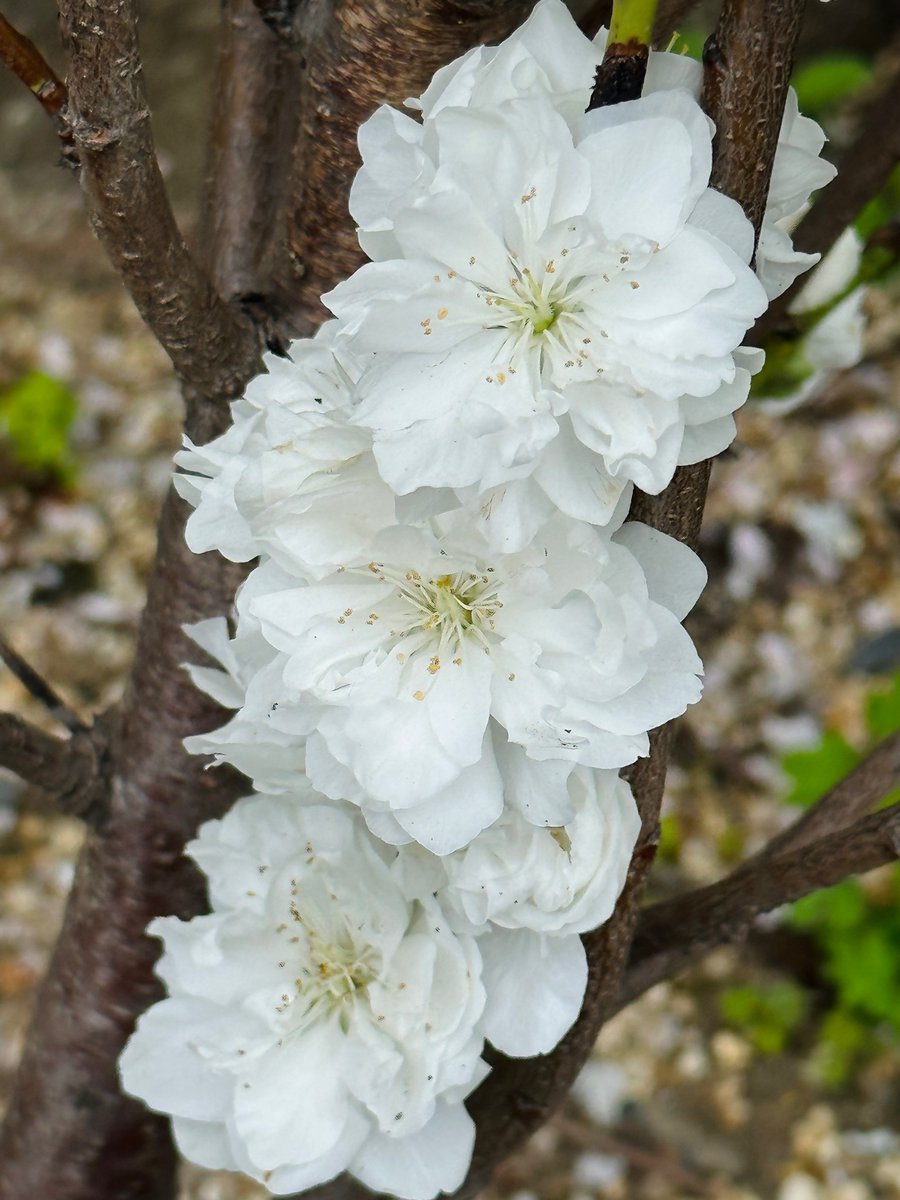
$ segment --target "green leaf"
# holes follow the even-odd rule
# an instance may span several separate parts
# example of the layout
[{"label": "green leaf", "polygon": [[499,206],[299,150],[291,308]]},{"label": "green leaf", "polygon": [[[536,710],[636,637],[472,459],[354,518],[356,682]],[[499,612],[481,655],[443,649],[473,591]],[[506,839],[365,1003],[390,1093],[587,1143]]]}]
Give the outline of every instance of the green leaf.
[{"label": "green leaf", "polygon": [[892,929],[873,921],[868,927],[858,930],[852,938],[832,938],[825,972],[839,989],[840,1006],[872,1022],[884,1021],[900,1023],[900,978],[898,974],[897,945]]},{"label": "green leaf", "polygon": [[868,239],[881,228],[890,224],[900,213],[900,166],[894,168],[885,186],[880,193],[867,204],[854,222],[857,231],[864,240]]},{"label": "green leaf", "polygon": [[863,57],[847,53],[833,53],[820,56],[798,68],[791,82],[797,91],[800,110],[805,114],[817,117],[829,114],[841,105],[843,101],[870,81],[872,77],[872,65]]},{"label": "green leaf", "polygon": [[894,678],[887,691],[872,693],[868,698],[866,708],[866,722],[868,730],[875,739],[882,739],[900,729],[900,672]]},{"label": "green leaf", "polygon": [[791,1034],[805,1020],[808,1010],[808,998],[805,989],[790,981],[781,981],[771,984],[758,986],[738,986],[725,989],[720,996],[720,1008],[724,1019],[744,1032],[757,1050],[766,1055],[781,1053]]},{"label": "green leaf", "polygon": [[34,371],[27,374],[0,396],[0,434],[9,444],[11,457],[27,469],[49,473],[62,483],[72,484],[75,473],[75,461],[69,445],[69,430],[77,411],[77,403],[73,394],[62,383],[39,371]]},{"label": "green leaf", "polygon": [[794,752],[784,756],[782,763],[783,768],[793,782],[793,786],[784,803],[807,808],[838,782],[857,764],[861,756],[838,732],[830,730],[825,732],[819,746],[813,749]]},{"label": "green leaf", "polygon": [[815,1072],[826,1086],[837,1088],[847,1081],[857,1058],[864,1052],[871,1040],[869,1032],[854,1016],[840,1009],[835,1009],[824,1018],[820,1031],[820,1041],[813,1058],[813,1065]]},{"label": "green leaf", "polygon": [[657,850],[657,856],[660,860],[670,863],[678,863],[681,847],[681,835],[679,822],[676,814],[669,814],[661,818],[660,825],[660,837]]},{"label": "green leaf", "polygon": [[811,894],[794,903],[791,914],[790,922],[798,928],[814,932],[825,930],[846,932],[855,930],[867,917],[867,902],[860,886],[854,879],[849,879],[828,889]]}]

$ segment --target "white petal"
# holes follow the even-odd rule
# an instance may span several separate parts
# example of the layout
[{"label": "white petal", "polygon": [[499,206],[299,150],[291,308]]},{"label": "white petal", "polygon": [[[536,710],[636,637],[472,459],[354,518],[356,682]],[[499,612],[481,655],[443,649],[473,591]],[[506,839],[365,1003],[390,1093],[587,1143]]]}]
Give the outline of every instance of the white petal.
[{"label": "white petal", "polygon": [[253,1070],[236,1087],[234,1105],[236,1128],[253,1163],[262,1171],[287,1163],[310,1163],[335,1149],[350,1118],[350,1102],[336,1061],[340,1044],[340,1034],[336,1027],[319,1022],[299,1031],[279,1045],[275,1045],[253,1064]]},{"label": "white petal", "polygon": [[615,542],[628,548],[640,563],[646,577],[650,598],[665,607],[681,620],[690,612],[706,585],[707,573],[700,557],[680,542],[639,522],[627,522],[615,535]]},{"label": "white petal", "polygon": [[432,1120],[418,1133],[402,1138],[391,1138],[384,1134],[375,1134],[367,1140],[351,1165],[350,1172],[375,1192],[391,1194],[403,1200],[431,1200],[441,1192],[452,1193],[461,1185],[468,1170],[474,1145],[475,1128],[462,1103],[440,1104]]},{"label": "white petal", "polygon": [[541,935],[528,930],[497,929],[478,938],[484,964],[483,977],[487,998],[484,1022],[485,1034],[496,1048],[513,1057],[529,1057],[550,1052],[575,1022],[579,1013],[587,982],[587,961],[580,938],[576,935],[557,937]]}]

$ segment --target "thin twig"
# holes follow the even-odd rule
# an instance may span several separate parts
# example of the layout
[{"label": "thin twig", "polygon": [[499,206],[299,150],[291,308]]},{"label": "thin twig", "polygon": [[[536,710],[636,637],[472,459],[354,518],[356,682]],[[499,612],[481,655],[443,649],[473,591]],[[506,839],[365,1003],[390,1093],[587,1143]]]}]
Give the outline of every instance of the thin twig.
[{"label": "thin twig", "polygon": [[62,812],[98,822],[102,817],[106,806],[107,790],[101,767],[102,739],[88,730],[80,730],[67,741],[56,738],[11,714],[0,713],[0,765],[51,796]]},{"label": "thin twig", "polygon": [[78,159],[71,132],[62,115],[68,97],[65,85],[59,78],[31,40],[19,31],[0,12],[0,59],[23,83],[32,93],[56,126],[62,149],[62,160],[65,165],[78,167]]},{"label": "thin twig", "polygon": [[[882,801],[900,782],[900,735],[900,731],[883,740],[853,769],[795,822],[773,838],[758,852],[739,866],[729,879],[731,890],[742,879],[748,880],[749,893],[758,874],[768,871],[779,874],[786,855],[797,855],[799,862],[806,847],[822,846],[824,839],[845,831]],[[661,905],[641,915],[620,1007],[624,1006],[649,987],[685,968],[709,951],[710,945],[696,941],[693,926],[685,923],[679,905],[688,903],[694,892]],[[659,952],[647,953],[651,930],[655,926]],[[721,924],[721,941],[733,940],[729,923]],[[664,909],[669,913],[670,927],[661,933]],[[734,936],[742,936],[748,930],[739,925]],[[848,874],[864,869],[853,867]]]},{"label": "thin twig", "polygon": [[203,442],[227,422],[227,403],[258,370],[258,340],[253,325],[224,302],[190,256],[174,220],[156,158],[138,48],[134,0],[116,0],[98,5],[94,0],[59,0],[61,31],[69,53],[69,120],[82,165],[81,179],[88,198],[93,225],[142,315],[170,357],[186,388],[189,409],[188,432]]},{"label": "thin twig", "polygon": [[900,731],[881,742],[854,768],[796,821],[769,841],[754,857],[770,860],[786,852],[798,849],[824,836],[845,828],[858,818],[869,812],[895,788],[900,784]]},{"label": "thin twig", "polygon": [[732,943],[746,937],[756,917],[813,892],[896,860],[900,854],[900,803],[858,820],[849,827],[784,852],[773,858],[757,856],[717,883],[655,905],[643,911],[632,947],[632,955],[617,1007],[626,1007],[648,988],[679,973],[716,946]]},{"label": "thin twig", "polygon": [[86,732],[89,727],[66,703],[32,666],[24,660],[2,636],[0,636],[0,658],[34,698],[39,701],[56,720],[71,732]]}]

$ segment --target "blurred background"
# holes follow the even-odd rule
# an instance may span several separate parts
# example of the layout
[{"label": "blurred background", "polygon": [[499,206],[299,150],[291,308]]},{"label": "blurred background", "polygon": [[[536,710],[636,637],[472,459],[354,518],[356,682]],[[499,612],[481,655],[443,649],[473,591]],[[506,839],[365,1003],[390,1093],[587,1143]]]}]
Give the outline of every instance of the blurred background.
[{"label": "blurred background", "polygon": [[[891,249],[862,298],[867,327],[861,362],[847,371],[824,371],[790,355],[740,414],[738,441],[715,467],[701,550],[712,580],[689,624],[707,667],[707,698],[682,720],[667,792],[653,898],[713,881],[790,820],[900,721],[900,287]],[[772,915],[744,947],[715,952],[692,974],[657,988],[609,1024],[567,1108],[497,1175],[496,1191],[515,1200],[661,1200],[705,1196],[728,1200],[866,1200],[900,1194],[900,868],[888,868]],[[61,166],[52,126],[19,82],[0,72],[0,626],[18,649],[83,713],[106,707],[121,693],[154,546],[155,517],[179,437],[180,404],[165,356],[148,335],[87,228],[76,178]],[[59,925],[81,831],[11,776],[0,773],[0,1104],[8,1092],[33,996]],[[179,217],[189,231],[197,205],[218,8],[214,0],[147,0],[142,6],[146,75],[162,163]],[[811,4],[796,80],[802,109],[825,125],[833,155],[854,136],[863,100],[900,61],[900,4]],[[51,0],[5,0],[2,11],[62,70]],[[185,1169],[184,1200],[235,1200],[264,1194],[235,1177]],[[894,245],[900,181],[896,174],[882,197],[861,216],[860,236]],[[0,669],[0,708],[47,722],[11,676]],[[674,48],[698,54],[712,21],[703,5]]]}]

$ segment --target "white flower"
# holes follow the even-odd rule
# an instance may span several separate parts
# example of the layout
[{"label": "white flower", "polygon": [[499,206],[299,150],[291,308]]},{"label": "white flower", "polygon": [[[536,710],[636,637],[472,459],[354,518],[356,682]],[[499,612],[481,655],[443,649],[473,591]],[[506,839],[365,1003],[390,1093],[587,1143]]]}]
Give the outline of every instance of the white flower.
[{"label": "white flower", "polygon": [[415,159],[406,196],[375,186],[366,162],[367,185],[356,189],[376,240],[360,235],[369,253],[394,257],[367,265],[325,298],[354,351],[381,353],[363,376],[353,420],[372,429],[375,455],[383,477],[400,495],[423,486],[489,491],[526,478],[569,516],[605,525],[630,482],[655,493],[667,484],[683,455],[685,428],[709,424],[713,433],[702,453],[718,452],[734,433],[729,414],[745,399],[750,377],[735,367],[733,352],[766,300],[746,262],[752,249],[751,229],[735,203],[708,188],[711,125],[694,100],[681,90],[584,115],[575,136],[545,94],[510,100],[488,109],[440,107],[424,126],[382,109],[373,145],[397,143]]},{"label": "white flower", "polygon": [[124,1087],[158,1110],[172,1115],[175,1137],[185,1156],[205,1167],[243,1170],[278,1195],[315,1186],[346,1170],[372,1189],[418,1200],[458,1188],[468,1168],[475,1131],[461,1101],[484,1076],[480,1022],[485,1003],[479,952],[474,938],[451,932],[434,898],[406,901],[374,841],[348,813],[286,799],[253,798],[240,802],[226,818],[205,825],[188,850],[208,875],[213,912],[185,923],[175,918],[156,919],[149,929],[166,943],[158,968],[170,995],[143,1015],[120,1060]]},{"label": "white flower", "polygon": [[[764,411],[777,414],[794,411],[817,393],[834,372],[854,366],[862,356],[864,347],[865,317],[863,307],[866,291],[864,286],[852,286],[859,273],[862,253],[862,242],[854,227],[849,227],[839,238],[790,305],[789,312],[797,318],[800,328],[809,328],[801,340],[794,344],[792,364],[803,381],[785,394],[761,399],[759,405]],[[813,317],[817,310],[825,310],[825,316]]]},{"label": "white flower", "polygon": [[[393,868],[409,897],[435,894],[457,929],[477,933],[489,1003],[485,1015],[485,1034],[508,1053],[527,1055],[543,1053],[556,1044],[578,1016],[588,973],[580,934],[597,928],[610,917],[623,886],[641,822],[629,786],[612,772],[592,771],[578,767],[568,777],[573,813],[564,826],[538,828],[512,807],[461,851],[439,858],[416,846],[402,847]],[[529,1020],[528,1010],[540,1011],[541,1021]]]},{"label": "white flower", "polygon": [[640,828],[640,818],[629,787],[615,772],[592,771],[579,766],[568,778],[574,816],[562,826],[542,828],[528,822],[514,808],[507,808],[501,817],[463,849],[440,859],[415,846],[402,848],[396,869],[410,877],[421,871],[447,912],[455,917],[457,928],[480,932],[487,924],[560,936],[584,933],[597,928],[609,918],[626,879],[629,862]]},{"label": "white flower", "polygon": [[336,322],[328,322],[314,338],[292,342],[288,358],[265,354],[266,373],[251,381],[244,396],[232,406],[232,425],[224,434],[201,448],[190,444],[174,458],[187,474],[175,475],[176,488],[195,508],[186,525],[186,541],[195,554],[217,548],[228,559],[245,561],[265,553],[290,570],[295,564],[306,573],[338,557],[359,552],[379,529],[395,520],[395,498],[378,476],[368,433],[347,423],[358,368],[346,354],[337,354],[334,342]]},{"label": "white flower", "polygon": [[[611,543],[590,527],[557,518],[526,551],[489,560],[461,511],[446,518],[443,537],[422,528],[400,525],[378,535],[369,560],[350,562],[331,575],[298,587],[272,563],[257,568],[238,597],[239,627],[247,619],[270,645],[280,682],[271,719],[282,727],[309,731],[305,764],[314,785],[327,795],[361,804],[368,815],[389,814],[406,833],[438,853],[455,851],[497,818],[504,803],[504,778],[516,779],[515,790],[530,797],[547,779],[558,797],[574,764],[616,768],[647,752],[647,731],[670,719],[699,697],[701,664],[680,622],[706,580],[700,561],[682,545],[641,525],[626,525]],[[537,765],[540,779],[528,779],[520,757],[504,748],[507,738]],[[559,815],[528,800],[537,823],[560,823]]]},{"label": "white flower", "polygon": [[865,323],[862,306],[865,290],[861,285],[848,291],[859,272],[863,248],[862,239],[853,227],[849,227],[837,240],[790,306],[790,313],[802,315],[833,302],[846,293],[806,336],[804,348],[807,359],[816,371],[823,372],[845,369],[856,364],[862,356]]},{"label": "white flower", "polygon": [[[579,30],[567,6],[559,0],[540,0],[527,21],[497,48],[479,47],[439,71],[421,97],[406,104],[420,109],[426,120],[449,106],[490,108],[505,101],[541,91],[551,98],[556,111],[576,130],[606,44],[607,30],[601,30],[592,44]],[[828,183],[835,175],[835,167],[820,157],[826,136],[816,122],[799,114],[796,92],[790,88],[780,130],[764,220],[756,256],[757,272],[771,301],[820,257],[795,251],[789,234],[807,208],[811,194]],[[351,210],[365,232],[360,240],[370,254],[368,237],[385,237],[375,232],[380,218],[378,192],[386,172],[387,159],[379,172],[366,161],[369,147],[394,156],[393,166],[399,166],[396,140],[386,137],[385,117],[375,117],[382,122],[371,134],[364,124],[359,136],[365,165],[351,196]],[[698,61],[680,53],[651,51],[642,95],[684,89],[699,100],[702,86],[702,66]],[[408,170],[394,174],[393,212],[401,199],[401,181],[411,182]],[[426,172],[414,180],[421,189]]]},{"label": "white flower", "polygon": [[233,641],[229,636],[227,620],[220,616],[184,628],[186,633],[224,669],[184,664],[193,683],[224,707],[239,710],[224,727],[186,738],[184,744],[190,753],[212,755],[215,763],[228,763],[250,778],[262,790],[275,793],[297,790],[305,769],[305,737],[312,727],[311,716],[300,708],[292,707],[282,681],[285,656],[274,654],[253,623],[245,619]]},{"label": "white flower", "polygon": [[798,276],[819,262],[820,255],[802,253],[794,250],[790,233],[808,209],[811,194],[831,181],[836,173],[836,167],[820,157],[825,140],[824,132],[816,122],[800,114],[796,92],[789,88],[767,201],[767,206],[756,254],[756,268],[770,301],[783,293]]}]

